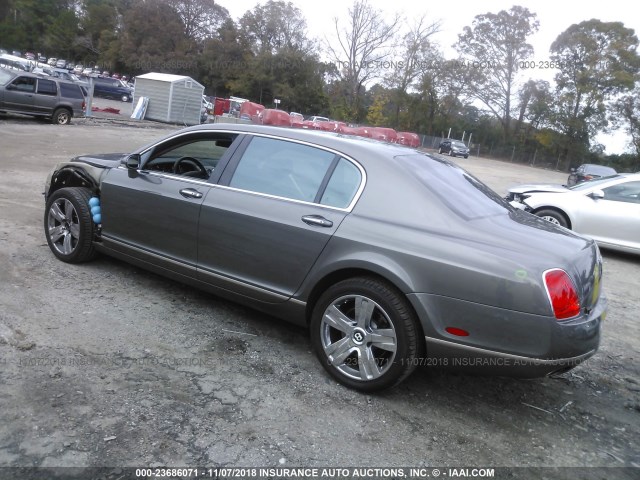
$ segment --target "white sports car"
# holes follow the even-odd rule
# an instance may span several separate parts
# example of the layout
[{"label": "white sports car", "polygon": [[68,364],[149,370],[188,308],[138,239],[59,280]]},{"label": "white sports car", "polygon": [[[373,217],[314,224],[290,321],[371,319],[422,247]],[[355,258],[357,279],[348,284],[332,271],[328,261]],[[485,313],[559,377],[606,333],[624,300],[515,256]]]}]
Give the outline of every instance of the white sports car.
[{"label": "white sports car", "polygon": [[619,174],[601,178],[569,187],[561,185],[524,185],[511,188],[506,199],[515,207],[532,213],[554,223],[594,239],[602,247],[631,253],[640,254],[640,173],[633,174]]}]

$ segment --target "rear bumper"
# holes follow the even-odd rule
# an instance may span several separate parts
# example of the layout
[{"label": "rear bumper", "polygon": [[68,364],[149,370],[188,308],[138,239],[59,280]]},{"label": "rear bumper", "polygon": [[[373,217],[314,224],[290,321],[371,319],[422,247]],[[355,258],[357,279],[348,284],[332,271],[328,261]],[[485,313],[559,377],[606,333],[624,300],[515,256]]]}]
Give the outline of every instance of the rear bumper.
[{"label": "rear bumper", "polygon": [[[607,304],[606,298],[602,296],[590,312],[570,320],[560,322],[549,316],[528,314],[450,298],[424,294],[409,294],[409,298],[420,318],[425,336],[427,358],[424,365],[451,367],[495,375],[526,377],[541,377],[552,373],[569,370],[595,354],[599,346],[602,322],[606,316]],[[454,327],[468,332],[468,336],[457,336],[449,333],[446,327]]]},{"label": "rear bumper", "polygon": [[535,358],[503,353],[455,343],[450,341],[425,337],[427,353],[427,365],[431,365],[453,369],[460,369],[468,372],[526,378],[542,377],[556,373],[561,373],[571,369],[588,359],[596,353],[597,348],[577,356],[553,359]]}]

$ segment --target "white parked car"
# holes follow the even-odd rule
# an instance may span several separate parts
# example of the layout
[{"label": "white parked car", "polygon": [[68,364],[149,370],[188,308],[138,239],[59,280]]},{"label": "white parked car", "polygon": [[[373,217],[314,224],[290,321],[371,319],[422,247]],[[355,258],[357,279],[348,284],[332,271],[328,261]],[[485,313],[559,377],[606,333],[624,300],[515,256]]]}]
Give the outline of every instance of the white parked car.
[{"label": "white parked car", "polygon": [[507,199],[513,206],[530,212],[549,221],[594,239],[602,247],[633,253],[640,254],[640,173],[633,174],[618,174],[589,181],[570,187],[559,185],[523,185],[510,189]]}]

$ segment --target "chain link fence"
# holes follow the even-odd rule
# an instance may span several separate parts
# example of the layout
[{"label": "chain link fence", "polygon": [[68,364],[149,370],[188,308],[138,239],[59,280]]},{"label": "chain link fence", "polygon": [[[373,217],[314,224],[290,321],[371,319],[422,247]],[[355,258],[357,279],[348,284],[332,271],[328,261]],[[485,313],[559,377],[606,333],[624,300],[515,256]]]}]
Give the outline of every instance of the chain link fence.
[{"label": "chain link fence", "polygon": [[[467,138],[463,141],[470,148],[470,157],[479,157],[495,159],[534,166],[541,168],[568,171],[570,167],[568,160],[564,159],[560,156],[552,156],[545,152],[541,152],[540,149],[526,145],[502,145],[475,143],[472,138],[470,143]],[[429,150],[437,150],[440,143],[446,137],[436,136],[420,135],[422,148]],[[583,162],[573,162],[578,164]]]}]

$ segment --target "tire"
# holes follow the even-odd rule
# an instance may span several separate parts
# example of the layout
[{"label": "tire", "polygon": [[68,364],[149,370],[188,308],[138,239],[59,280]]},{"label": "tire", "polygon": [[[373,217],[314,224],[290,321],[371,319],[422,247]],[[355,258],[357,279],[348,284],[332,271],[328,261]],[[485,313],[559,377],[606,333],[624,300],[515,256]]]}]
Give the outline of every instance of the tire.
[{"label": "tire", "polygon": [[53,112],[52,119],[52,123],[59,125],[68,125],[71,121],[71,113],[68,109],[64,108],[58,108]]},{"label": "tire", "polygon": [[[342,281],[334,285],[321,295],[313,310],[310,326],[311,343],[320,362],[330,375],[345,386],[364,392],[380,390],[397,385],[410,375],[415,368],[424,349],[423,335],[415,314],[406,298],[392,286],[374,277],[358,277]],[[355,320],[360,311],[365,315],[360,321]],[[362,358],[370,360],[363,362]]]},{"label": "tire", "polygon": [[450,149],[448,153],[449,153],[449,156],[454,157],[455,157],[455,156],[452,149]]},{"label": "tire", "polygon": [[566,216],[562,213],[556,210],[550,209],[543,209],[534,213],[538,216],[557,225],[570,229],[568,220]]},{"label": "tire", "polygon": [[442,154],[442,149],[443,148],[439,147],[438,152],[440,154]]},{"label": "tire", "polygon": [[124,95],[121,97],[121,101],[127,103],[125,102],[129,102],[129,97],[128,95]]},{"label": "tire", "polygon": [[464,157],[466,160],[469,156],[470,155],[465,155]]},{"label": "tire", "polygon": [[70,187],[57,190],[47,199],[44,217],[44,229],[48,245],[56,257],[67,263],[78,263],[91,260],[95,255],[93,243],[94,231],[94,225],[88,201],[92,196],[90,189],[77,187]]}]

